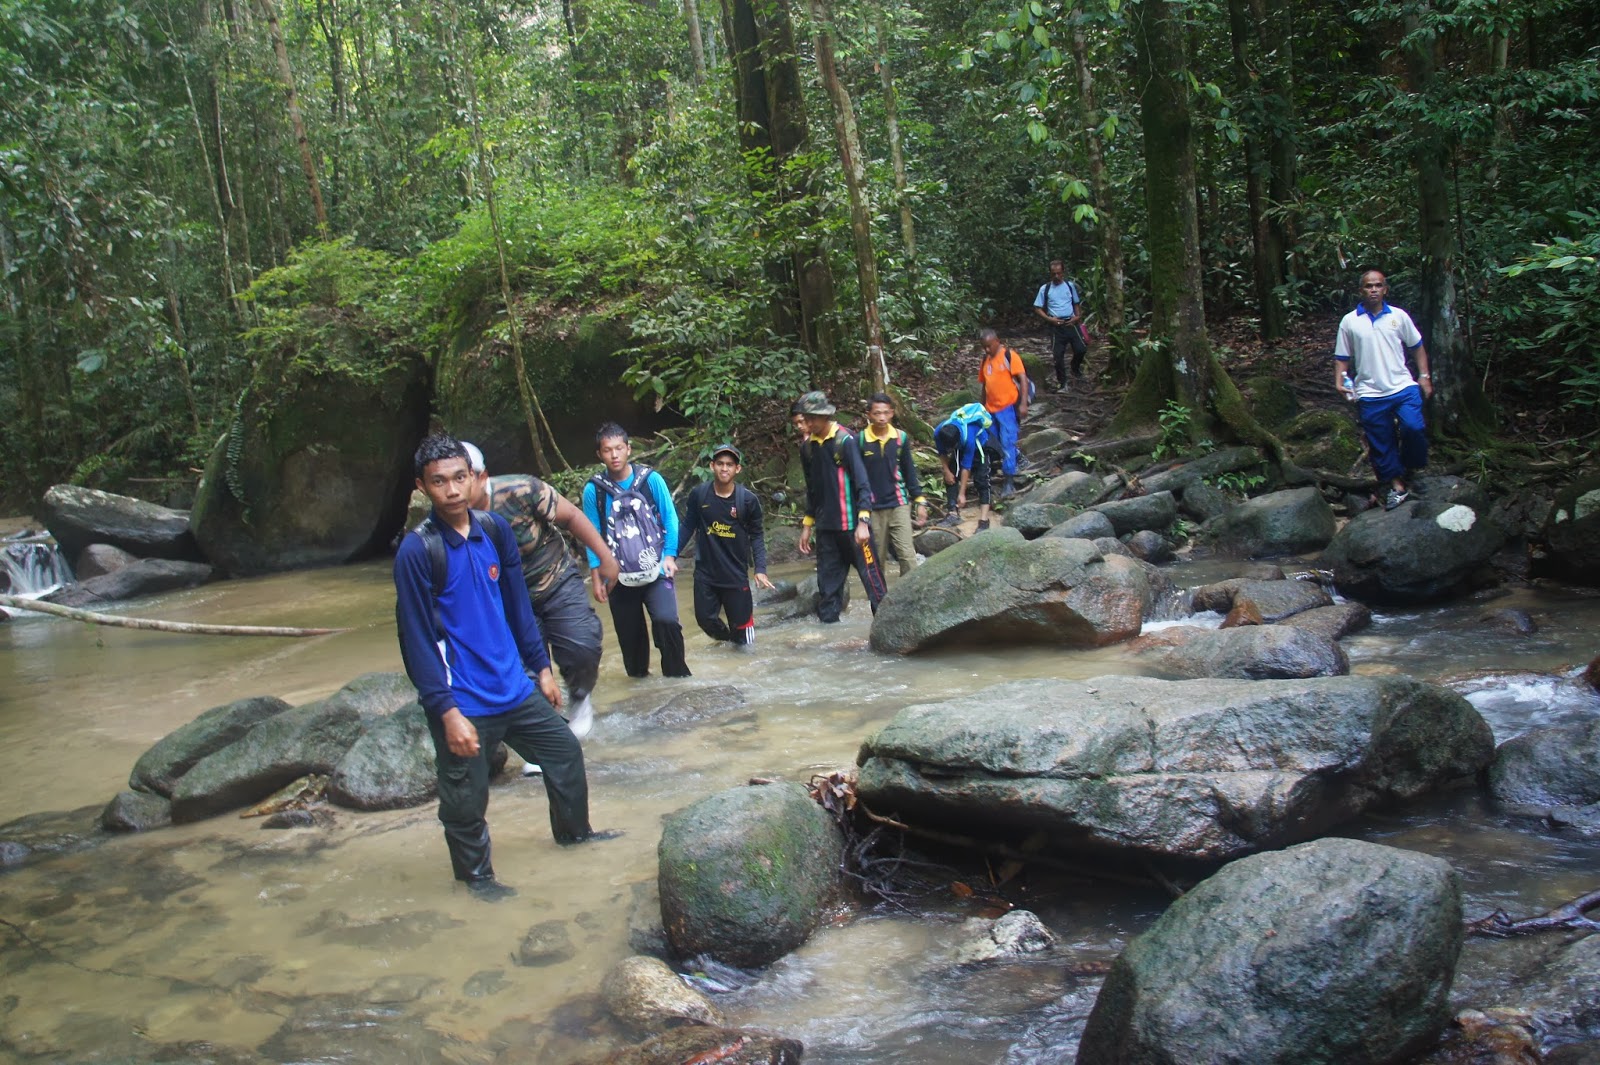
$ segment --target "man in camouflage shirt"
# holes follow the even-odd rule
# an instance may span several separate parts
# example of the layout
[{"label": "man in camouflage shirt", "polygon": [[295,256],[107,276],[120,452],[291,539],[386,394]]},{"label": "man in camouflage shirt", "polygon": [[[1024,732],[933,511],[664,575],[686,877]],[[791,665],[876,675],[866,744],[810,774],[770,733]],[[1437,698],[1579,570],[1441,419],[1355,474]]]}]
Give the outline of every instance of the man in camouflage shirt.
[{"label": "man in camouflage shirt", "polygon": [[475,483],[471,508],[496,512],[508,521],[516,537],[532,608],[568,691],[570,728],[579,739],[592,729],[594,711],[590,695],[596,682],[602,650],[602,625],[589,602],[584,580],[559,530],[564,529],[600,559],[598,596],[602,599],[616,581],[619,565],[598,531],[581,510],[537,477],[520,473],[489,477],[481,451],[475,446],[464,442]]}]

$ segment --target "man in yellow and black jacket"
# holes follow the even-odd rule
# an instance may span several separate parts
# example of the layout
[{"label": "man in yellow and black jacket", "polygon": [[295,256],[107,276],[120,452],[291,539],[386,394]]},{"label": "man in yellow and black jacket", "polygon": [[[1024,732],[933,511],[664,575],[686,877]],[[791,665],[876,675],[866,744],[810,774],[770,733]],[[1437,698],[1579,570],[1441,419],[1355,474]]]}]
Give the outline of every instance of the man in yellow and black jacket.
[{"label": "man in yellow and black jacket", "polygon": [[796,407],[809,429],[804,466],[808,501],[798,548],[807,556],[816,547],[819,601],[818,616],[825,623],[839,622],[843,604],[843,590],[848,568],[855,567],[875,613],[886,589],[872,538],[870,520],[873,496],[857,439],[834,420],[836,408],[820,390],[803,395]]}]

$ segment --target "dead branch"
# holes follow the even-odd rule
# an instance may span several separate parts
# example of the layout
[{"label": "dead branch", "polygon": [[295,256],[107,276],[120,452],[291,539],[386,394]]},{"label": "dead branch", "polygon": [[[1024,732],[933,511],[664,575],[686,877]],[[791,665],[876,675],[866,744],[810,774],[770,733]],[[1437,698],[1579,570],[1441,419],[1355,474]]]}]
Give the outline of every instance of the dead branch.
[{"label": "dead branch", "polygon": [[225,625],[166,621],[106,614],[8,595],[0,595],[0,606],[53,615],[77,621],[114,627],[197,635],[304,637],[327,635],[349,631],[344,628],[311,628],[263,626]]},{"label": "dead branch", "polygon": [[1498,937],[1506,937],[1555,930],[1577,930],[1600,931],[1600,922],[1587,916],[1585,912],[1600,905],[1600,890],[1596,890],[1538,916],[1515,920],[1503,910],[1497,909],[1485,917],[1466,923],[1467,933]]}]

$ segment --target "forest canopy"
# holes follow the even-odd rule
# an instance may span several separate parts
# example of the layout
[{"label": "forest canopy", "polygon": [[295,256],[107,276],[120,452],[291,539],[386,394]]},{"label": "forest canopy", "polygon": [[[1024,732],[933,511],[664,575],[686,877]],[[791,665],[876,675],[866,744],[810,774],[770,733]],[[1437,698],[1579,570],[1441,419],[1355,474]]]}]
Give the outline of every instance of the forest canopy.
[{"label": "forest canopy", "polygon": [[0,0],[0,444],[11,459],[3,502],[26,506],[51,482],[119,489],[191,481],[260,363],[287,356],[318,372],[363,374],[400,352],[422,353],[443,390],[458,359],[490,369],[516,404],[517,368],[543,408],[576,402],[585,384],[548,341],[607,323],[628,355],[625,387],[680,414],[707,438],[728,434],[742,411],[821,383],[866,388],[926,365],[981,324],[1026,310],[1051,258],[1065,258],[1131,392],[1128,416],[1150,418],[1164,401],[1214,406],[1226,366],[1206,323],[1246,318],[1270,346],[1302,321],[1352,305],[1357,268],[1377,264],[1429,336],[1444,431],[1475,440],[1497,431],[1498,412],[1541,394],[1561,413],[1546,431],[1580,440],[1600,421],[1600,121],[1600,5],[1576,0],[1381,0],[1361,6],[1281,0],[1088,0],[1080,4],[782,0],[563,0],[562,4],[436,0]]}]

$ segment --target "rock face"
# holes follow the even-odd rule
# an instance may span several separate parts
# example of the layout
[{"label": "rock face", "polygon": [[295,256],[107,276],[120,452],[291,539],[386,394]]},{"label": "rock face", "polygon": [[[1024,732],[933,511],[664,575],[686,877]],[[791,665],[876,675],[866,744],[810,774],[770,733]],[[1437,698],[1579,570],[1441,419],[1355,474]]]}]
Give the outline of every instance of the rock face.
[{"label": "rock face", "polygon": [[1585,806],[1600,802],[1600,717],[1587,720],[1532,730],[1510,740],[1500,746],[1488,776],[1491,793],[1502,803],[1539,806]]},{"label": "rock face", "polygon": [[1022,681],[999,685],[958,700],[907,707],[860,748],[858,793],[873,809],[929,824],[970,826],[986,834],[1043,830],[1053,835],[1055,845],[1084,852],[1132,851],[1155,856],[1220,861],[1309,838],[1375,803],[1411,797],[1486,766],[1494,752],[1490,727],[1464,698],[1444,688],[1398,677],[1339,677],[1296,681],[1164,680],[1109,675],[1082,682]]},{"label": "rock face", "polygon": [[1240,557],[1256,558],[1313,551],[1325,547],[1335,536],[1336,522],[1332,509],[1314,486],[1271,493],[1248,500],[1208,522],[1202,535],[1222,553]]},{"label": "rock face", "polygon": [[240,404],[231,428],[212,453],[196,499],[192,528],[207,558],[230,575],[251,575],[350,561],[382,550],[401,526],[413,482],[412,455],[428,424],[428,368],[419,354],[394,358],[386,370],[366,376],[281,372],[281,379],[263,365]]},{"label": "rock face", "polygon": [[718,1011],[704,996],[686,986],[672,969],[658,959],[641,955],[624,959],[612,968],[601,981],[600,994],[609,1013],[640,1034],[660,1031],[684,1020],[698,1024],[720,1025],[724,1023]]},{"label": "rock face", "polygon": [[435,753],[424,711],[419,703],[411,702],[379,721],[358,738],[339,762],[333,773],[328,792],[329,799],[340,806],[364,810],[400,809],[421,805],[437,795]]},{"label": "rock face", "polygon": [[1254,1065],[1337,1065],[1405,1062],[1427,1047],[1449,1019],[1448,995],[1463,936],[1459,882],[1447,862],[1437,858],[1354,840],[1326,839],[1233,862],[1181,898],[1115,961],[1089,1018],[1076,1061],[1082,1065],[1166,1065],[1170,1063],[1233,1062]]},{"label": "rock face", "polygon": [[290,704],[276,697],[262,696],[244,699],[212,708],[164,737],[141,756],[130,774],[129,785],[132,789],[170,798],[177,781],[201,760],[239,740],[258,724],[290,709]]},{"label": "rock face", "polygon": [[1588,583],[1600,583],[1600,474],[1571,483],[1557,493],[1543,528],[1542,537],[1552,554],[1573,576]]},{"label": "rock face", "polygon": [[796,783],[732,789],[711,795],[667,819],[658,848],[659,884],[664,929],[674,949],[685,957],[707,953],[724,962],[743,967],[766,965],[801,945],[816,930],[825,909],[840,891],[838,868],[843,854],[843,838],[827,813]]},{"label": "rock face", "polygon": [[1369,602],[1401,604],[1443,599],[1470,589],[1477,574],[1501,546],[1505,537],[1488,519],[1490,505],[1481,490],[1457,478],[1429,478],[1427,497],[1409,501],[1392,511],[1372,509],[1355,517],[1335,536],[1323,554],[1324,563],[1332,567],[1336,585],[1343,594]]},{"label": "rock face", "polygon": [[1256,624],[1216,630],[1175,626],[1159,634],[1169,646],[1156,652],[1161,671],[1178,678],[1284,679],[1341,676],[1349,672],[1348,657],[1334,640],[1312,631],[1286,626]]},{"label": "rock face", "polygon": [[1146,529],[1161,532],[1171,527],[1177,518],[1176,502],[1171,492],[1162,491],[1133,498],[1099,504],[1092,509],[1104,515],[1111,523],[1117,536],[1122,536]]},{"label": "rock face", "polygon": [[1085,647],[1111,644],[1136,635],[1150,606],[1150,590],[1142,567],[1131,559],[1105,558],[1087,541],[1049,537],[1027,542],[1015,529],[999,528],[969,539],[933,557],[896,583],[882,602],[871,626],[871,647],[882,653],[907,654],[941,645],[960,643],[1042,644]]},{"label": "rock face", "polygon": [[156,559],[140,559],[112,572],[68,585],[46,597],[48,601],[70,607],[92,609],[102,604],[196,586],[209,582],[215,573],[213,567],[205,563]]},{"label": "rock face", "polygon": [[187,512],[170,509],[129,497],[71,485],[56,485],[47,490],[42,500],[40,517],[67,559],[75,559],[91,544],[100,543],[120,548],[137,557],[197,561],[203,557],[190,530],[190,517]]}]

